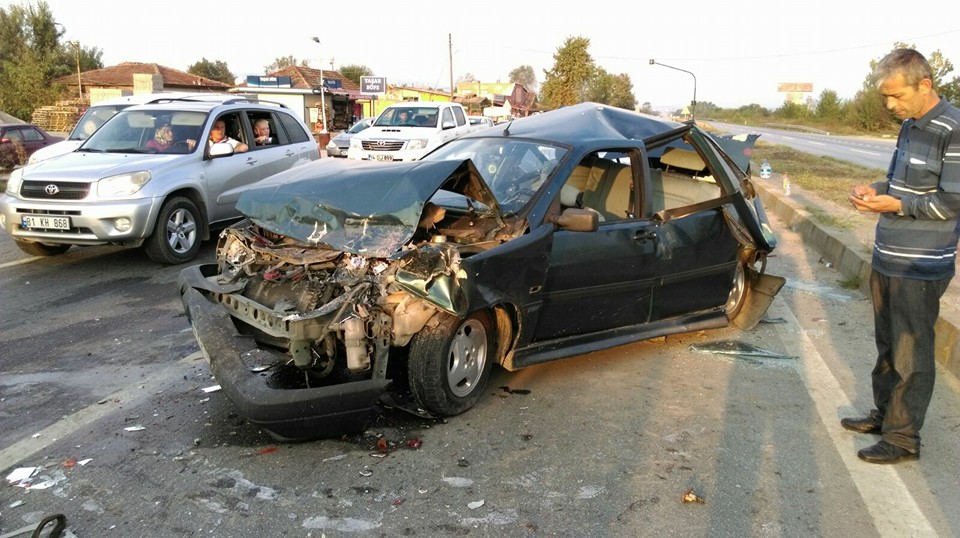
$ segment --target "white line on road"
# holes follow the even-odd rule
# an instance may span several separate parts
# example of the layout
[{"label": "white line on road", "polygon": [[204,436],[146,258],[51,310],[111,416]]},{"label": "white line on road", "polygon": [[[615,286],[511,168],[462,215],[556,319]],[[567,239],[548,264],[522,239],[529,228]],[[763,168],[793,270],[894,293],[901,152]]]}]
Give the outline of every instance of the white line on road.
[{"label": "white line on road", "polygon": [[812,144],[810,145],[824,146],[827,144],[820,142],[818,142],[813,140],[809,140],[808,143]]},{"label": "white line on road", "polygon": [[31,258],[26,258],[0,264],[0,269],[6,268],[33,262],[41,258],[35,257],[29,257]]},{"label": "white line on road", "polygon": [[872,517],[873,524],[881,536],[895,538],[906,536],[935,536],[934,530],[923,514],[906,485],[900,478],[895,467],[870,464],[860,460],[855,454],[862,440],[872,442],[878,438],[846,431],[840,426],[838,411],[854,414],[854,407],[792,312],[778,296],[778,310],[788,322],[777,327],[784,341],[800,343],[799,372],[828,434],[839,452],[840,456]]},{"label": "white line on road", "polygon": [[873,156],[880,156],[881,154],[879,153],[861,150],[856,149],[854,148],[850,148],[850,151],[858,153],[865,154]]},{"label": "white line on road", "polygon": [[[56,441],[69,435],[99,419],[117,411],[119,404],[128,409],[141,403],[154,395],[173,380],[183,378],[182,366],[203,358],[201,352],[196,352],[161,370],[154,373],[142,384],[120,390],[106,397],[108,403],[91,405],[65,417],[30,437],[23,439],[0,451],[0,471],[7,469],[44,449]],[[110,405],[115,401],[119,401],[118,405]]]}]

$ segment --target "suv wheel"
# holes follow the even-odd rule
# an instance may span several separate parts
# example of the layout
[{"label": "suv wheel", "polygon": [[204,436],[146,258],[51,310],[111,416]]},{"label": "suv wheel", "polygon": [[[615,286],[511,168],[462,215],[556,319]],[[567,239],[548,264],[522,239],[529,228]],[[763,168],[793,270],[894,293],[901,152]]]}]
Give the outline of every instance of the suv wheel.
[{"label": "suv wheel", "polygon": [[146,254],[155,262],[167,264],[179,264],[193,259],[197,254],[201,245],[199,230],[200,214],[195,204],[187,198],[176,197],[167,201],[160,210],[153,234],[146,240],[144,247]]},{"label": "suv wheel", "polygon": [[70,244],[46,244],[34,242],[15,240],[16,245],[21,251],[34,256],[52,256],[62,254],[70,248]]}]

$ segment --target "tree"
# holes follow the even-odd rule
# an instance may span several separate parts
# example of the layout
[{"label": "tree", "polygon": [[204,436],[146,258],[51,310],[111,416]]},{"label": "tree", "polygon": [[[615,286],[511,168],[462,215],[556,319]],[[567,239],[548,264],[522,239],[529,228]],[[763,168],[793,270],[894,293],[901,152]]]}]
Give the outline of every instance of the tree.
[{"label": "tree", "polygon": [[532,92],[537,90],[537,79],[533,67],[529,65],[521,65],[511,71],[508,76],[510,82],[520,84]]},{"label": "tree", "polygon": [[346,79],[350,80],[359,85],[361,76],[373,76],[373,70],[364,65],[349,64],[351,65],[342,66],[339,71]]},{"label": "tree", "polygon": [[265,73],[269,74],[287,67],[293,66],[310,67],[308,59],[298,60],[292,55],[288,55],[288,56],[276,58],[274,62],[264,67]]},{"label": "tree", "polygon": [[211,61],[203,57],[201,60],[189,66],[186,72],[196,75],[225,83],[233,86],[236,82],[236,77],[229,69],[226,63],[219,60]]},{"label": "tree", "polygon": [[30,119],[35,108],[55,102],[65,89],[62,85],[51,85],[52,79],[76,72],[76,56],[71,50],[80,50],[81,67],[91,59],[99,62],[99,53],[96,49],[70,48],[59,43],[64,31],[58,29],[48,5],[42,1],[35,5],[13,5],[6,9],[0,7],[0,109],[20,118]]},{"label": "tree", "polygon": [[655,115],[657,112],[653,110],[651,102],[647,101],[640,106],[639,112],[646,114]]},{"label": "tree", "polygon": [[631,110],[636,109],[636,100],[632,90],[632,82],[627,74],[612,75],[601,67],[596,67],[592,78],[589,83],[585,97],[585,100],[596,102]]},{"label": "tree", "polygon": [[554,55],[554,64],[552,68],[544,71],[545,79],[540,90],[541,101],[546,108],[557,108],[583,102],[587,93],[588,85],[593,77],[595,66],[594,61],[587,51],[590,41],[587,37],[568,37]]},{"label": "tree", "polygon": [[825,89],[821,93],[815,109],[815,113],[818,118],[822,120],[832,120],[837,121],[843,119],[845,112],[844,105],[834,90]]}]

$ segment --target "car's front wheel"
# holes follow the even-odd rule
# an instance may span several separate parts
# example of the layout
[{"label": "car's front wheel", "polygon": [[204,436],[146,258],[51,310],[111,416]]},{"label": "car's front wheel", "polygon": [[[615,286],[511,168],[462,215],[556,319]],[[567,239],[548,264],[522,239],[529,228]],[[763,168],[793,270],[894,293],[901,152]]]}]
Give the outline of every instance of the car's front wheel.
[{"label": "car's front wheel", "polygon": [[67,244],[47,244],[27,241],[15,240],[17,247],[22,251],[33,256],[53,256],[65,253],[69,249],[71,245]]},{"label": "car's front wheel", "polygon": [[733,320],[743,307],[746,298],[748,285],[744,263],[742,261],[738,261],[730,292],[724,309],[728,319]]},{"label": "car's front wheel", "polygon": [[450,416],[462,413],[474,405],[479,399],[488,381],[496,347],[496,336],[490,316],[485,312],[476,312],[463,319],[444,313],[437,327],[424,329],[411,340],[408,368],[409,385],[412,393],[422,407],[428,411],[443,416]]},{"label": "car's front wheel", "polygon": [[179,264],[193,259],[197,254],[201,246],[201,242],[199,230],[200,214],[196,206],[191,200],[181,197],[176,197],[167,201],[162,207],[158,216],[154,231],[144,244],[144,250],[151,259],[159,263],[170,264]]}]

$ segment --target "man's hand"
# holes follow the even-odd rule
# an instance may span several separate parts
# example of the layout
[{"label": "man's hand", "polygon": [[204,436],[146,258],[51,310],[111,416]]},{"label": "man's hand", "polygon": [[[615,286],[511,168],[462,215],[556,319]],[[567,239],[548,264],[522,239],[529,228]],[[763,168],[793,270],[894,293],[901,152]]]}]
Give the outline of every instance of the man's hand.
[{"label": "man's hand", "polygon": [[895,213],[901,211],[901,204],[900,200],[888,195],[878,195],[875,189],[868,185],[859,185],[854,187],[848,198],[852,204],[857,210],[881,213],[891,212]]}]

